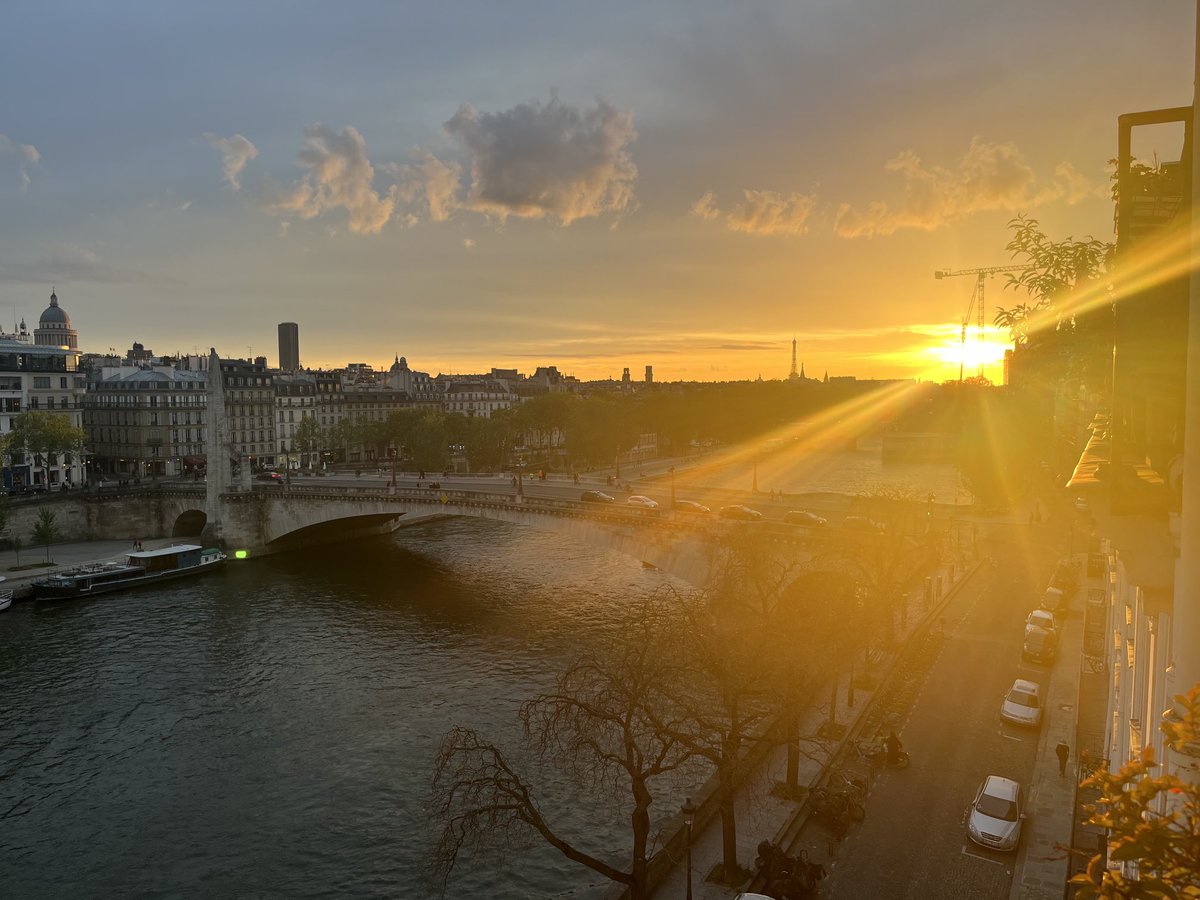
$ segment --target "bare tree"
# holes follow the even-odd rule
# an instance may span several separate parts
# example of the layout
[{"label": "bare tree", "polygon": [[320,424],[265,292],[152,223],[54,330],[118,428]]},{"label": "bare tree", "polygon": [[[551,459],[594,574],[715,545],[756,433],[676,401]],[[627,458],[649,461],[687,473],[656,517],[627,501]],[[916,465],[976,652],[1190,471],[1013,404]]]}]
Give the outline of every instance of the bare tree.
[{"label": "bare tree", "polygon": [[670,629],[660,602],[646,602],[611,654],[585,653],[559,677],[555,690],[527,702],[521,710],[527,749],[541,761],[553,763],[585,785],[607,791],[615,808],[627,807],[630,819],[630,857],[624,869],[579,846],[556,829],[535,799],[535,789],[497,746],[470,729],[455,728],[443,738],[433,776],[433,811],[441,833],[432,863],[435,875],[444,884],[462,851],[481,851],[514,846],[535,834],[568,858],[627,888],[633,900],[646,898],[651,823],[649,814],[654,780],[685,765],[694,753],[672,734],[670,713],[650,711],[659,698],[658,683],[679,678],[665,671],[671,657],[662,650],[662,639]]}]

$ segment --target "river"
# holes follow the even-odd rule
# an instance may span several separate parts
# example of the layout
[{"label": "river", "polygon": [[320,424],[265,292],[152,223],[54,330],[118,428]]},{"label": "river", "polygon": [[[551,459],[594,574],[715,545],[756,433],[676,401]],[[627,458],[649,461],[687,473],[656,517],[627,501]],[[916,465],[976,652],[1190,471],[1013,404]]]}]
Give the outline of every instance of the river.
[{"label": "river", "polygon": [[[574,649],[622,626],[627,609],[668,578],[624,556],[576,544],[556,535],[484,520],[453,519],[349,547],[229,564],[224,572],[189,584],[80,601],[18,603],[0,618],[0,897],[161,896],[415,897],[430,893],[425,868],[431,842],[424,806],[438,740],[453,724],[471,726],[507,747],[519,744],[518,707],[545,685]],[[529,897],[594,896],[603,880],[537,843],[526,851],[455,871],[448,895],[512,900]],[[566,832],[619,864],[626,830],[549,772],[540,774],[552,820]],[[678,810],[675,802],[656,809],[664,817]]]}]

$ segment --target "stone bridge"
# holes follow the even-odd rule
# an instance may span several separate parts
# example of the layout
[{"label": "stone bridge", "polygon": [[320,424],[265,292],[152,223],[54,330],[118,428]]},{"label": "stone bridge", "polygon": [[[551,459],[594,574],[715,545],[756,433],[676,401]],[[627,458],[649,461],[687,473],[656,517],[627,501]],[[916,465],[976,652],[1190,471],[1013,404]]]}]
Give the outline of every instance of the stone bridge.
[{"label": "stone bridge", "polygon": [[570,500],[514,497],[511,493],[448,489],[440,490],[349,486],[295,485],[270,484],[214,495],[203,486],[161,484],[57,494],[13,503],[10,530],[28,546],[39,508],[51,508],[62,540],[190,538],[259,556],[393,532],[397,529],[456,516],[470,516],[510,522],[566,535],[590,545],[613,549],[696,584],[704,584],[722,537],[752,530],[759,536],[772,539],[790,556],[804,556],[819,540],[794,527],[767,523],[740,523],[671,515],[631,507],[584,504]]}]

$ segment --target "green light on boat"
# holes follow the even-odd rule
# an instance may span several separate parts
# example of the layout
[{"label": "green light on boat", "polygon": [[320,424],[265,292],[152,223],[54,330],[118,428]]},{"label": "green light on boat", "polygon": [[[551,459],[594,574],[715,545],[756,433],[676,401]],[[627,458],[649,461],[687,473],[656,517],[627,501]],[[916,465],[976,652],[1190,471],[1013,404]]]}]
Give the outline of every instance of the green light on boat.
[{"label": "green light on boat", "polygon": [[237,559],[243,559],[248,558],[248,551],[244,550],[236,550],[233,556]]}]

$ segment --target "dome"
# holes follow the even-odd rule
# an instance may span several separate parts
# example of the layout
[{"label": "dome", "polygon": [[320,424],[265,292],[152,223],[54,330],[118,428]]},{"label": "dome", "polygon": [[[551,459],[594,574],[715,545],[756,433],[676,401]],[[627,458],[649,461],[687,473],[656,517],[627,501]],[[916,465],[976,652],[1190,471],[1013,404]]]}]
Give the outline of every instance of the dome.
[{"label": "dome", "polygon": [[50,305],[41,315],[39,321],[39,326],[53,326],[57,325],[69,329],[71,328],[71,321],[68,315],[58,305],[58,300],[56,293],[52,292],[50,300]]}]

